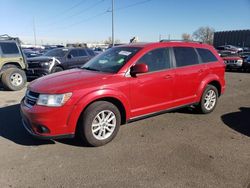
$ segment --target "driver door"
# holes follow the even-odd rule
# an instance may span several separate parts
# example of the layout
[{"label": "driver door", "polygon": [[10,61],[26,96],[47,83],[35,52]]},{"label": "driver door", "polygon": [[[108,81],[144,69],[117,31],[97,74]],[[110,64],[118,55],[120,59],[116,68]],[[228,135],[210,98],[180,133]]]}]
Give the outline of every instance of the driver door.
[{"label": "driver door", "polygon": [[130,78],[130,90],[131,112],[131,116],[136,117],[147,114],[164,110],[171,107],[173,98],[174,88],[174,83],[175,71],[171,68],[172,64],[170,58],[170,48],[160,48],[148,52],[139,59],[136,64],[144,63],[144,64],[148,65],[149,72],[143,74],[139,74],[135,76]]}]

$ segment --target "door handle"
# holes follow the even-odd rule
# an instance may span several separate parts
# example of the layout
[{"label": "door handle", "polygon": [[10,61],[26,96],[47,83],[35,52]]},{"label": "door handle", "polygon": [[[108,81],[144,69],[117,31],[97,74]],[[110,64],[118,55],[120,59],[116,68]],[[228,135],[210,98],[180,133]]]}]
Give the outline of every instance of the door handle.
[{"label": "door handle", "polygon": [[204,72],[204,69],[201,69],[197,72],[202,73]]},{"label": "door handle", "polygon": [[172,75],[165,75],[164,78],[167,79],[172,79],[173,78]]}]

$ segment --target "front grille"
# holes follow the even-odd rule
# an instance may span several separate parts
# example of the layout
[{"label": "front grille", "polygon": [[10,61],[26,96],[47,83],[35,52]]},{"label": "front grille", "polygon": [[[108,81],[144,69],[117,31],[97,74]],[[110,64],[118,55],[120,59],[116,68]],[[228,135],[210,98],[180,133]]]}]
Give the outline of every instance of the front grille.
[{"label": "front grille", "polygon": [[35,62],[37,63],[30,62],[29,64],[28,62],[28,68],[40,68],[41,67],[39,62]]},{"label": "front grille", "polygon": [[226,60],[226,64],[237,64],[237,61],[239,60]]},{"label": "front grille", "polygon": [[34,92],[27,90],[25,97],[24,103],[26,106],[31,107],[35,105],[38,99],[39,95],[39,93]]}]

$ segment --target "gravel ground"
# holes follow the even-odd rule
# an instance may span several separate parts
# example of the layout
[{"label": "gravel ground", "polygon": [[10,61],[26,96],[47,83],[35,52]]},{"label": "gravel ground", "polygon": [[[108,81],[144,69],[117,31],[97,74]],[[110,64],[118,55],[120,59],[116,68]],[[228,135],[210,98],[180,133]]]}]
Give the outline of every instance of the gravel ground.
[{"label": "gravel ground", "polygon": [[217,108],[213,113],[206,115],[197,114],[188,109],[179,110],[132,123],[122,126],[116,138],[110,143],[102,147],[94,148],[84,147],[76,141],[71,139],[51,141],[36,140],[29,136],[22,127],[19,112],[19,103],[25,92],[24,90],[15,92],[0,91],[0,187],[104,187],[151,187],[170,187],[177,188],[182,187],[240,188],[250,188],[250,73],[226,73],[227,88],[226,93],[220,98]]}]

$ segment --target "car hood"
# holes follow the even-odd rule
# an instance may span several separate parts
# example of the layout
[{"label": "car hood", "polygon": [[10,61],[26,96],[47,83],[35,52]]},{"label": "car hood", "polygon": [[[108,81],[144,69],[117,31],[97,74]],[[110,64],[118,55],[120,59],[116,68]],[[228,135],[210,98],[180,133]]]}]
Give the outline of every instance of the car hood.
[{"label": "car hood", "polygon": [[85,88],[94,87],[95,85],[99,85],[105,80],[112,75],[110,74],[79,69],[73,69],[65,71],[64,71],[45,76],[31,82],[28,87],[29,90],[39,93],[51,94],[60,93],[72,92],[75,90],[83,89]]},{"label": "car hood", "polygon": [[[27,58],[27,62],[29,63],[38,62],[47,62],[52,60],[56,57],[41,56],[39,56],[37,57]],[[57,58],[55,59],[59,59],[61,58]]]}]

